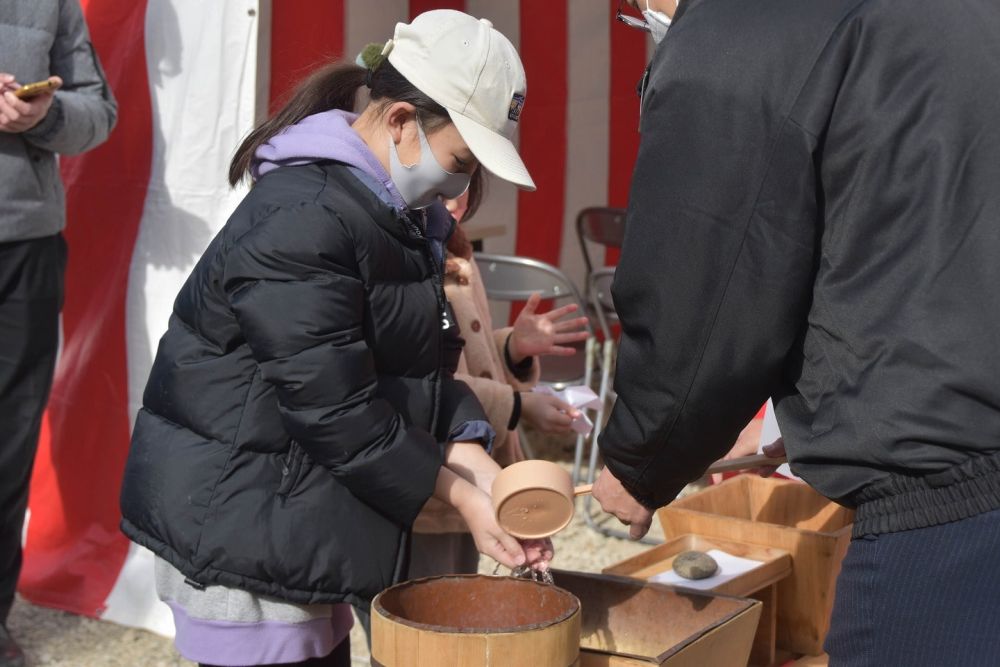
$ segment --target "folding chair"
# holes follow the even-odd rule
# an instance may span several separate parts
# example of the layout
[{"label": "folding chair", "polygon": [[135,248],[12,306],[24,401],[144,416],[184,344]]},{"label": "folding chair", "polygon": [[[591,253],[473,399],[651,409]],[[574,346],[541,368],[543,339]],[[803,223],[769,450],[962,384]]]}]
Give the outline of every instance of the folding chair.
[{"label": "folding chair", "polygon": [[[543,299],[576,304],[581,313],[586,313],[586,305],[577,288],[567,276],[555,266],[530,258],[479,253],[474,254],[479,267],[487,297],[491,300],[505,302],[524,302],[533,294],[538,293]],[[589,336],[576,355],[564,357],[549,356],[542,363],[541,383],[560,390],[568,386],[579,385],[591,386],[594,373],[594,361],[596,349],[595,331],[588,318],[587,329]],[[579,480],[579,468],[582,461],[585,436],[579,435],[576,442],[573,480]]]},{"label": "folding chair", "polygon": [[615,273],[615,267],[606,267],[589,272],[587,280],[588,293],[593,311],[604,340],[609,341],[615,341],[611,326],[618,324],[618,316],[613,302],[611,290]]},{"label": "folding chair", "polygon": [[[626,213],[626,209],[603,207],[589,207],[581,210],[576,219],[576,229],[588,277],[595,269],[595,262],[591,255],[589,243],[595,243],[608,248],[621,248],[624,236]],[[589,285],[585,289],[585,296],[589,296]]]}]

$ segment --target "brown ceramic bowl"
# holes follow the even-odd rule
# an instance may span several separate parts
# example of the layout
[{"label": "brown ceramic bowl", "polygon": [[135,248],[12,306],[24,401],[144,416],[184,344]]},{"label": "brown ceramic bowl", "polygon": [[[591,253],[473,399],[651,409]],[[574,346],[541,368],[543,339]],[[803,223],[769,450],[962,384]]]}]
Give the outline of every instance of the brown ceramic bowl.
[{"label": "brown ceramic bowl", "polygon": [[520,539],[532,539],[549,537],[566,527],[572,519],[574,511],[574,489],[570,474],[555,463],[542,460],[526,460],[508,466],[497,475],[492,486],[492,500],[498,523],[509,534]]}]

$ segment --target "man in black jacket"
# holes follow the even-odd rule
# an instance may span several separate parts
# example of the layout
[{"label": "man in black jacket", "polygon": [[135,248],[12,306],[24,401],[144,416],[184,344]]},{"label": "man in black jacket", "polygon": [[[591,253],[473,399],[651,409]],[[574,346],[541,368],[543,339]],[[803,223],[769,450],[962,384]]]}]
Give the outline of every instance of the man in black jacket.
[{"label": "man in black jacket", "polygon": [[994,0],[971,0],[949,7],[938,2],[877,0],[684,0],[653,60],[642,102],[640,151],[634,177],[624,246],[613,292],[623,329],[616,383],[619,399],[600,443],[607,465],[593,492],[604,508],[631,525],[634,538],[646,533],[654,509],[668,503],[730,445],[761,403],[772,395],[793,470],[824,495],[857,510],[853,542],[843,566],[827,648],[835,664],[993,664],[1000,653],[1000,576],[990,564],[1000,548],[1000,128],[1000,5]]}]

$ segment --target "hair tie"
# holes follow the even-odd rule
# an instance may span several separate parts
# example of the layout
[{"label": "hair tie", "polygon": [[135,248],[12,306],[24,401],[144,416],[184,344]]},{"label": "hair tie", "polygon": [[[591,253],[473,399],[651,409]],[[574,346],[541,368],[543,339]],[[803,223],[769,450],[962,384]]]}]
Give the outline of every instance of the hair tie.
[{"label": "hair tie", "polygon": [[387,49],[391,50],[391,41],[385,45],[374,43],[370,43],[365,46],[355,59],[356,64],[367,69],[364,82],[366,87],[372,89],[374,72],[381,64],[385,57]]}]

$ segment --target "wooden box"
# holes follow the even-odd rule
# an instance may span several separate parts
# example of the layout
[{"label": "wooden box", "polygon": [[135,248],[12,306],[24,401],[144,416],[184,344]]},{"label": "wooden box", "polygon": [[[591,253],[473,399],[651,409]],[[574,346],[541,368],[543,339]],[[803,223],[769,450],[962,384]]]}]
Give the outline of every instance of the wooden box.
[{"label": "wooden box", "polygon": [[604,573],[628,576],[644,580],[672,569],[674,558],[683,551],[694,550],[707,552],[713,549],[718,549],[734,556],[759,561],[760,565],[731,579],[719,583],[708,590],[715,592],[744,597],[755,597],[763,602],[761,615],[750,656],[750,664],[767,666],[780,662],[776,646],[776,629],[777,625],[776,606],[776,583],[790,575],[792,567],[791,557],[786,550],[688,534],[680,536],[604,569]]},{"label": "wooden box", "polygon": [[553,570],[555,584],[575,595],[581,603],[580,667],[649,667],[653,665],[672,667],[735,666],[746,665],[761,609],[759,601],[699,592],[690,592],[619,576]]},{"label": "wooden box", "polygon": [[832,607],[836,576],[850,540],[853,512],[823,497],[803,483],[751,475],[740,475],[681,499],[659,510],[658,515],[667,540],[689,533],[786,550],[792,557],[792,574],[777,584],[777,646],[793,653],[816,655],[821,653]]}]

